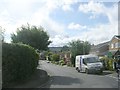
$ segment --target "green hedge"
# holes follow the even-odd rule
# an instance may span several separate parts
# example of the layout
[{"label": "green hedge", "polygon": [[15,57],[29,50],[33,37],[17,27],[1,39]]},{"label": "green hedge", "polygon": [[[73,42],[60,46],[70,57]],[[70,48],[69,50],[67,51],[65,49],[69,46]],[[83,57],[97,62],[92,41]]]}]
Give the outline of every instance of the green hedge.
[{"label": "green hedge", "polygon": [[27,45],[23,44],[13,44],[3,43],[2,48],[2,71],[3,81],[2,79],[3,83],[3,87],[9,85],[9,83],[14,82],[18,82],[26,79],[30,76],[32,75],[36,68],[38,64],[38,61],[39,57],[37,53],[35,52],[34,48],[31,47]]}]

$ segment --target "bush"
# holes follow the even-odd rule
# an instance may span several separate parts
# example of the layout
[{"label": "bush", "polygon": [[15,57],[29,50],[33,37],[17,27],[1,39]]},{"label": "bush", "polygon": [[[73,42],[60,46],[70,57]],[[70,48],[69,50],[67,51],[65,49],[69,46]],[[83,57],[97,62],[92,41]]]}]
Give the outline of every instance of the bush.
[{"label": "bush", "polygon": [[14,82],[18,82],[26,79],[30,76],[32,75],[35,70],[38,64],[39,55],[38,57],[38,55],[33,48],[27,45],[21,44],[13,44],[3,43],[2,48],[3,46],[2,50],[3,54],[2,52],[2,72],[3,76],[2,74],[3,78],[3,87],[6,87],[9,83]]},{"label": "bush", "polygon": [[70,61],[69,63],[68,61],[67,66],[73,67],[73,66]]},{"label": "bush", "polygon": [[53,54],[52,57],[52,61],[59,61],[60,57],[58,54]]},{"label": "bush", "polygon": [[75,56],[72,56],[71,59],[71,64],[74,68],[75,66]]},{"label": "bush", "polygon": [[59,63],[61,65],[65,65],[65,61],[64,60],[60,60]]},{"label": "bush", "polygon": [[104,69],[109,70],[113,70],[113,64],[114,60],[112,58],[104,57],[102,59],[101,57],[102,64],[103,62]]}]

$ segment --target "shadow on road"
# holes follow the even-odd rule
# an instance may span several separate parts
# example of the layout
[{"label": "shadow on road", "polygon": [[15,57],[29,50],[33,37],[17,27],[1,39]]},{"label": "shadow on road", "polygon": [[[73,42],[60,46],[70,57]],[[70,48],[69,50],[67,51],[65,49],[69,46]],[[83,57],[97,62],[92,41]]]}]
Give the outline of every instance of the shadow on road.
[{"label": "shadow on road", "polygon": [[77,78],[75,78],[64,76],[51,76],[51,77],[53,80],[52,85],[68,85],[77,84],[81,84],[83,81]]},{"label": "shadow on road", "polygon": [[111,71],[103,71],[103,73],[91,73],[91,75],[100,75],[105,76],[106,75],[113,74],[113,72]]},{"label": "shadow on road", "polygon": [[47,72],[43,70],[39,69],[37,69],[34,74],[30,77],[29,78],[29,79],[22,82],[16,83],[14,83],[7,88],[35,88],[39,87],[43,84],[47,82],[49,78]]},{"label": "shadow on road", "polygon": [[114,73],[111,71],[102,71],[104,72],[100,75],[108,75]]}]

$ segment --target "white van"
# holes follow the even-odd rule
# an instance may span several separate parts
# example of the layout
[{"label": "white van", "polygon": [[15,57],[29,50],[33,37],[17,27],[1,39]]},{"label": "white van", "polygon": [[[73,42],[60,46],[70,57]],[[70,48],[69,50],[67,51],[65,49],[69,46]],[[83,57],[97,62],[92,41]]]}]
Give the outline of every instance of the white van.
[{"label": "white van", "polygon": [[80,72],[93,73],[93,72],[96,73],[94,72],[102,73],[103,71],[103,66],[102,61],[101,63],[98,57],[99,56],[93,55],[79,55],[77,56],[76,57],[75,62],[75,66],[77,71]]}]

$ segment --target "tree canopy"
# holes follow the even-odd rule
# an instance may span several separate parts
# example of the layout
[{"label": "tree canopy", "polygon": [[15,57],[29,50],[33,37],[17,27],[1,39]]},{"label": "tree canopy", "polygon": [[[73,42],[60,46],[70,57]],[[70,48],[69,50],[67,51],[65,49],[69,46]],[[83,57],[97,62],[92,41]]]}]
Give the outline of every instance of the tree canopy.
[{"label": "tree canopy", "polygon": [[29,24],[26,26],[21,26],[21,27],[17,29],[16,34],[14,32],[11,36],[11,38],[13,43],[17,43],[22,42],[23,44],[27,44],[37,49],[42,50],[47,50],[48,49],[48,45],[52,42],[50,40],[49,42],[49,37],[47,33],[48,32],[45,32],[43,27],[39,26],[41,27],[31,26]]},{"label": "tree canopy", "polygon": [[90,43],[88,41],[84,41],[76,40],[78,41],[73,41],[69,42],[69,46],[71,51],[74,56],[79,55],[89,54],[91,44],[90,46]]},{"label": "tree canopy", "polygon": [[71,60],[72,64],[75,64],[75,60],[74,62],[75,59],[75,56],[78,55],[82,55],[89,54],[91,44],[90,46],[90,43],[87,41],[74,40],[74,41],[69,42],[69,45],[72,56],[72,60],[71,58],[72,62]]},{"label": "tree canopy", "polygon": [[61,52],[62,50],[62,52],[69,51],[69,47],[66,45],[65,44],[62,48]]}]

